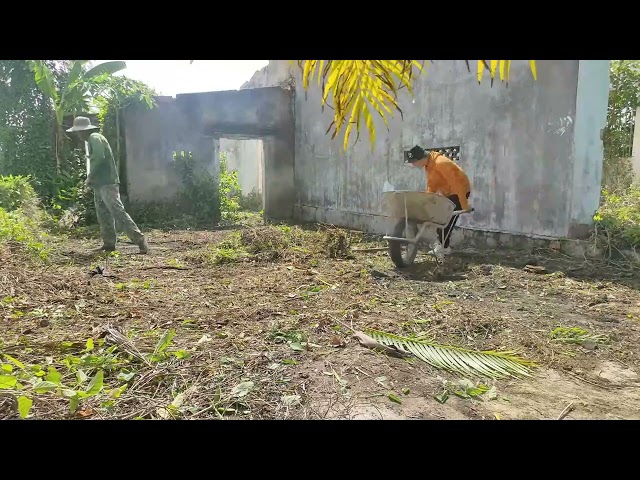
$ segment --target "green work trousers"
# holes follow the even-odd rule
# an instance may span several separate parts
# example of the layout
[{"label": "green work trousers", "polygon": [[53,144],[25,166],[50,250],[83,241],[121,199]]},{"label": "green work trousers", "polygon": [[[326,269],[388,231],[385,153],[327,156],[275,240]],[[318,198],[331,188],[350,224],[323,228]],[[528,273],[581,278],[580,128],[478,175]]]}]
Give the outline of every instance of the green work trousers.
[{"label": "green work trousers", "polygon": [[94,187],[94,199],[98,223],[99,223],[104,246],[115,248],[117,240],[116,221],[123,229],[130,240],[135,244],[140,246],[145,238],[135,223],[126,211],[120,197],[119,184],[110,184],[108,185],[98,186]]}]

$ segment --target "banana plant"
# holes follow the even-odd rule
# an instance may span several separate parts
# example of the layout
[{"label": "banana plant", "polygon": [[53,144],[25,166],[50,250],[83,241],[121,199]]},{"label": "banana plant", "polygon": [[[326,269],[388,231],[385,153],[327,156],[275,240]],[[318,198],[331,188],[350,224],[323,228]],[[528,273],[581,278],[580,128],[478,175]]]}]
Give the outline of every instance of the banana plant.
[{"label": "banana plant", "polygon": [[61,169],[60,154],[66,137],[63,128],[64,116],[68,114],[75,115],[88,110],[91,97],[91,90],[96,80],[100,77],[111,75],[126,68],[126,63],[122,61],[105,62],[88,69],[86,67],[89,60],[72,60],[71,68],[64,83],[58,86],[50,69],[42,60],[27,60],[29,68],[34,72],[36,84],[45,96],[53,102],[56,123],[55,142],[56,167],[59,173]]}]

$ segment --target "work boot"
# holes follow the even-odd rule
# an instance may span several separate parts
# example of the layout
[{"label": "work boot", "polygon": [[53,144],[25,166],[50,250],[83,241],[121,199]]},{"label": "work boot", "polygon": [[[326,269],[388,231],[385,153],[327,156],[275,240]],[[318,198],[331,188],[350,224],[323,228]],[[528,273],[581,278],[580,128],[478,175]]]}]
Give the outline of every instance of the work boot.
[{"label": "work boot", "polygon": [[103,246],[99,248],[94,250],[94,252],[98,253],[109,252],[107,253],[113,252],[116,250],[115,246],[105,245],[103,245]]},{"label": "work boot", "polygon": [[146,237],[143,237],[143,239],[139,246],[140,252],[138,253],[143,254],[147,254],[149,250],[149,246]]}]

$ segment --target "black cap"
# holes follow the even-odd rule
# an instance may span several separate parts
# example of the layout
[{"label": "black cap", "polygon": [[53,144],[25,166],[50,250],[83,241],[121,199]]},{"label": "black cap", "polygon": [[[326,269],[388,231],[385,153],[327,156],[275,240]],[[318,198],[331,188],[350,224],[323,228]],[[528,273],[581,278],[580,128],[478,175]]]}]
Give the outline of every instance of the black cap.
[{"label": "black cap", "polygon": [[412,163],[424,159],[427,155],[427,151],[418,145],[417,145],[409,150],[404,152],[404,156],[405,162]]}]

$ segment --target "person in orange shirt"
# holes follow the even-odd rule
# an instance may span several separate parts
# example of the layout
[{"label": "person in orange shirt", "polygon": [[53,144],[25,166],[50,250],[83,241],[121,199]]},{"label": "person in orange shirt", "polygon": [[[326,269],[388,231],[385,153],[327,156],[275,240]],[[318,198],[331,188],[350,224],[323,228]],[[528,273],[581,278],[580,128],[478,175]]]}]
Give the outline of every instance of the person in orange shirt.
[{"label": "person in orange shirt", "polygon": [[[471,191],[470,181],[460,166],[450,159],[436,151],[428,151],[417,145],[406,153],[406,159],[413,167],[424,168],[427,180],[426,185],[426,192],[439,194],[448,197],[456,206],[456,210],[470,210],[468,201]],[[455,215],[444,229],[437,229],[439,242],[432,246],[433,250],[428,253],[438,255],[447,255],[451,252],[450,245],[450,236],[459,216]]]}]

